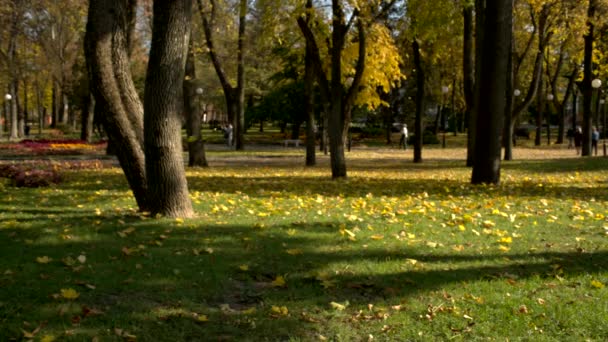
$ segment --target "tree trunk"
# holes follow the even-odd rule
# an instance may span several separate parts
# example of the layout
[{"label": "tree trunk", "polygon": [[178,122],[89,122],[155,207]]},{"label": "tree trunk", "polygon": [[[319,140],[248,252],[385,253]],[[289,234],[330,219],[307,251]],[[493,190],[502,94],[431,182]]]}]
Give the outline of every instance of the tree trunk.
[{"label": "tree trunk", "polygon": [[237,107],[234,125],[235,150],[244,150],[244,135],[245,123],[244,119],[245,111],[245,64],[244,60],[245,48],[245,41],[246,19],[247,11],[248,7],[247,0],[240,0],[239,13],[238,43],[237,52],[237,86],[236,91]]},{"label": "tree trunk", "polygon": [[23,109],[20,113],[19,118],[19,133],[21,137],[29,135],[29,128],[26,129],[26,126],[29,126],[28,121],[28,113],[29,109],[28,96],[28,91],[27,80],[23,78]]},{"label": "tree trunk", "polygon": [[514,90],[513,61],[513,56],[514,36],[512,33],[509,48],[509,57],[507,67],[506,99],[506,103],[504,117],[504,123],[502,135],[502,142],[504,149],[504,160],[509,161],[513,159],[512,153],[513,147],[514,125],[512,123],[512,116],[514,96],[513,94]]},{"label": "tree trunk", "polygon": [[420,48],[417,40],[415,38],[412,44],[414,59],[416,83],[416,98],[415,96],[416,108],[414,130],[414,156],[413,163],[421,163],[422,161],[423,129],[423,118],[425,107],[424,103],[425,95],[425,74],[422,66]]},{"label": "tree trunk", "polygon": [[185,70],[185,74],[183,86],[184,96],[184,111],[187,121],[187,138],[189,157],[188,166],[193,167],[207,167],[208,165],[206,158],[204,143],[201,132],[202,125],[201,120],[201,107],[200,98],[202,94],[197,94],[197,89],[202,85],[195,81],[196,77],[194,58],[194,53],[192,40],[190,40],[188,47],[188,53]]},{"label": "tree trunk", "polygon": [[[123,89],[134,87],[130,72],[120,67],[129,64],[127,49],[127,29],[126,24],[129,20],[125,1],[115,0],[99,0],[89,2],[88,19],[85,40],[85,53],[91,89],[96,101],[96,111],[104,114],[99,117],[110,140],[120,147],[116,150],[118,159],[140,210],[148,211],[146,174],[142,141],[138,138],[144,135],[140,129],[143,125],[143,111],[128,113],[128,108],[141,108],[141,104],[137,98],[129,98],[124,96]],[[126,103],[129,101],[137,101],[138,103]],[[128,81],[132,84],[122,84]],[[167,97],[166,93],[161,97]]]},{"label": "tree trunk", "polygon": [[582,156],[591,156],[591,140],[592,118],[592,105],[593,89],[591,84],[593,76],[592,72],[593,62],[593,56],[594,26],[596,7],[597,9],[597,0],[590,0],[587,15],[587,33],[584,37],[584,61],[583,80],[581,85],[583,96],[583,119],[582,128],[583,132],[582,141]]},{"label": "tree trunk", "polygon": [[93,125],[95,109],[95,100],[92,94],[89,94],[85,99],[84,103],[84,107],[82,112],[81,135],[81,140],[91,143],[93,139]]},{"label": "tree trunk", "polygon": [[[307,125],[306,138],[306,166],[312,166],[316,165],[316,154],[315,150],[316,142],[316,128],[314,108],[314,80],[315,76],[314,71],[313,52],[309,42],[306,42],[305,62],[304,85],[306,121]],[[307,7],[308,9],[312,8],[312,0],[307,0]],[[310,21],[310,12],[307,12],[307,19],[306,17],[307,25]]]},{"label": "tree trunk", "polygon": [[171,2],[155,1],[153,7],[153,33],[145,89],[144,112],[144,136],[149,205],[151,213],[172,217],[193,217],[192,203],[189,196],[183,161],[181,132],[183,103],[183,83],[192,14],[192,0],[176,0]]},{"label": "tree trunk", "polygon": [[484,31],[486,16],[485,17],[486,0],[475,0],[475,28],[474,73],[472,106],[469,113],[468,123],[467,148],[467,157],[466,166],[474,166],[475,156],[475,148],[477,128],[478,104],[479,100],[478,96],[481,70],[481,64],[482,46],[485,33]]},{"label": "tree trunk", "polygon": [[542,82],[541,83],[538,93],[536,112],[535,119],[536,126],[535,141],[535,146],[540,146],[541,144],[542,125],[544,110],[544,103],[545,105],[544,96],[545,96],[544,92],[544,88]]},{"label": "tree trunk", "polygon": [[52,83],[51,106],[51,128],[56,128],[57,124],[58,111],[57,90],[56,82],[53,79]]},{"label": "tree trunk", "polygon": [[506,104],[507,72],[510,55],[510,45],[512,33],[512,22],[513,0],[493,0],[486,3],[484,26],[484,36],[482,46],[481,65],[479,79],[479,85],[476,90],[478,99],[475,155],[471,182],[475,184],[486,183],[498,184],[500,180],[500,170],[501,134]]}]

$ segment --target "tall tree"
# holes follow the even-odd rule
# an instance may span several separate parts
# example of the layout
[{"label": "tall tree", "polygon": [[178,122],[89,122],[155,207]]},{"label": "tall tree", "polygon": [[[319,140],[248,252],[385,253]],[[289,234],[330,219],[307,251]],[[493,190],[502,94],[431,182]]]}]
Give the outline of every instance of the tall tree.
[{"label": "tall tree", "polygon": [[513,0],[495,0],[487,2],[484,14],[485,19],[483,27],[484,33],[481,52],[479,84],[476,88],[478,100],[477,113],[477,120],[474,162],[472,174],[472,184],[487,183],[497,184],[500,180],[500,171],[501,133],[506,103],[507,75],[508,63],[510,56],[510,46],[512,31]]},{"label": "tall tree", "polygon": [[592,106],[593,90],[592,86],[593,70],[593,49],[595,29],[595,18],[598,4],[598,0],[589,0],[587,12],[587,31],[584,37],[584,60],[583,79],[580,87],[583,94],[583,119],[582,128],[583,132],[582,141],[582,156],[591,156],[591,141],[592,119]]},{"label": "tall tree", "polygon": [[208,0],[208,4],[203,3],[203,0],[197,0],[198,6],[202,21],[208,52],[213,65],[223,89],[229,121],[234,127],[235,146],[238,151],[244,149],[243,132],[244,134],[244,114],[245,70],[244,66],[245,44],[245,36],[248,6],[246,0],[239,0],[239,15],[237,51],[237,82],[236,87],[232,85],[225,70],[224,63],[219,55],[216,47],[217,43],[214,33],[218,30],[216,23],[219,9],[219,5],[216,0]]},{"label": "tall tree", "polygon": [[160,214],[172,217],[190,217],[194,214],[189,196],[182,154],[182,141],[181,137],[183,98],[183,83],[192,15],[192,0],[177,0],[173,1],[154,1],[153,32],[146,82],[144,104],[144,136],[149,209],[152,214]]},{"label": "tall tree", "polygon": [[[345,136],[346,130],[350,122],[351,113],[365,67],[366,41],[366,33],[364,24],[359,16],[359,10],[354,10],[347,22],[344,4],[339,0],[332,0],[331,4],[332,12],[332,26],[331,39],[329,77],[323,67],[317,41],[312,30],[304,17],[298,17],[298,24],[307,42],[310,46],[320,89],[324,99],[331,99],[328,104],[330,109],[328,116],[329,143],[330,147],[332,178],[345,178],[347,174],[346,161],[344,152]],[[357,22],[358,42],[358,59],[356,64],[354,76],[350,85],[345,84],[343,77],[342,62],[342,56],[347,40],[347,36],[354,22]]]},{"label": "tall tree", "polygon": [[96,101],[96,110],[105,114],[99,118],[111,140],[120,147],[116,152],[119,161],[140,210],[145,211],[149,209],[147,198],[147,184],[143,143],[143,107],[135,90],[129,67],[128,44],[129,23],[134,12],[129,9],[134,5],[135,0],[100,0],[89,2],[89,8],[85,42],[85,53],[91,89]]},{"label": "tall tree", "polygon": [[[306,48],[304,60],[305,65],[304,78],[305,106],[307,128],[306,137],[306,166],[312,166],[316,165],[315,143],[316,139],[316,127],[314,111],[314,84],[315,74],[313,57],[314,53],[313,46],[306,40]],[[311,22],[312,0],[307,0],[306,5],[306,12],[305,17],[306,25],[309,26]]]}]

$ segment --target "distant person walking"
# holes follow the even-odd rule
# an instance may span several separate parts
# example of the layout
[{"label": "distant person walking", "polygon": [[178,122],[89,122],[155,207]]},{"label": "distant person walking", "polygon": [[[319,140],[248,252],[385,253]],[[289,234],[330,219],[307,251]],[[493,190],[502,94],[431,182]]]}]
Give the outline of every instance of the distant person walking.
[{"label": "distant person walking", "polygon": [[224,138],[226,139],[226,143],[228,147],[232,146],[233,142],[233,128],[231,124],[229,124],[223,128],[224,134]]},{"label": "distant person walking", "polygon": [[597,157],[598,151],[598,144],[600,136],[600,134],[597,128],[595,127],[593,127],[592,133],[591,135],[592,149]]},{"label": "distant person walking", "polygon": [[399,148],[403,147],[404,150],[407,150],[407,146],[408,132],[407,125],[404,123],[401,130],[401,135],[399,144]]},{"label": "distant person walking", "polygon": [[574,140],[575,130],[572,128],[571,128],[567,131],[566,135],[568,139],[568,147],[566,148],[570,149],[574,147]]},{"label": "distant person walking", "polygon": [[578,125],[574,133],[574,143],[576,151],[576,154],[579,155],[581,151],[582,141],[582,136],[583,136],[581,127],[579,126]]}]

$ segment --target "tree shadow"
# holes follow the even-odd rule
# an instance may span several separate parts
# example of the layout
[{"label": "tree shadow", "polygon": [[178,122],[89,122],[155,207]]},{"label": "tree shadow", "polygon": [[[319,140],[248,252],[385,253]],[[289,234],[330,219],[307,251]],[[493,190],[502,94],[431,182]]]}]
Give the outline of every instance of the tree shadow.
[{"label": "tree shadow", "polygon": [[[80,313],[79,305],[104,311],[102,315],[83,318],[80,327],[101,330],[112,328],[115,321],[129,321],[133,333],[167,338],[184,327],[187,335],[178,339],[222,339],[247,340],[251,324],[256,324],[256,330],[273,332],[273,337],[280,340],[295,336],[306,338],[316,325],[303,322],[299,311],[272,320],[271,304],[288,302],[294,307],[308,307],[312,313],[316,309],[328,307],[328,302],[349,300],[352,306],[359,307],[376,302],[397,302],[453,284],[489,280],[524,280],[531,277],[553,277],[551,271],[557,262],[563,267],[563,277],[573,277],[582,274],[598,274],[608,269],[608,251],[580,252],[551,252],[500,254],[425,253],[423,248],[405,245],[396,251],[379,248],[354,248],[336,232],[339,222],[312,222],[297,225],[298,234],[289,235],[293,224],[275,225],[266,229],[248,225],[230,225],[189,222],[182,224],[169,220],[144,220],[137,216],[109,215],[100,227],[74,227],[71,234],[88,238],[49,241],[43,234],[29,242],[21,237],[23,229],[17,227],[0,229],[0,270],[11,270],[0,278],[0,286],[4,289],[0,295],[0,323],[30,319],[46,320],[50,326],[61,327]],[[325,287],[317,275],[336,265],[363,263],[381,263],[387,259],[398,260],[414,259],[426,266],[381,272],[345,271],[330,274],[332,287]],[[52,294],[69,287],[81,292],[76,311],[57,315],[65,300],[53,298]],[[192,312],[209,316],[209,324],[202,326],[193,318]],[[53,260],[47,264],[36,263],[36,257],[48,256]],[[55,223],[60,227],[73,221],[75,217],[66,217]],[[98,220],[97,216],[79,215],[83,223]],[[277,276],[285,276],[286,286],[274,285]],[[10,338],[21,332],[3,331],[0,336]],[[86,263],[71,260],[80,255],[87,255]],[[242,312],[255,307],[256,313],[246,314]]]}]

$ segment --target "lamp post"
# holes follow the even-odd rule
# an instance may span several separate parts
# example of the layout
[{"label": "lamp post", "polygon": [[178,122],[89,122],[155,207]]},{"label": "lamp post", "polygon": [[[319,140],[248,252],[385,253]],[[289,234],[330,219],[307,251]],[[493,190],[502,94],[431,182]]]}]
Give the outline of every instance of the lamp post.
[{"label": "lamp post", "polygon": [[449,92],[449,87],[444,85],[442,86],[441,87],[442,98],[441,100],[442,104],[440,112],[441,118],[441,124],[443,133],[442,138],[442,148],[446,148],[446,138],[445,117],[443,113],[443,106],[446,94]]},{"label": "lamp post", "polygon": [[606,135],[606,114],[604,106],[605,102],[605,99],[600,99],[599,101],[602,117],[603,125],[602,123],[603,150],[603,154],[606,158],[607,154]]},{"label": "lamp post", "polygon": [[[4,120],[7,124],[8,126],[8,122],[10,121],[9,114],[11,112],[10,108],[11,109],[10,101],[12,100],[12,95],[8,93],[4,96],[5,101]],[[3,130],[1,117],[0,120],[0,137],[1,135]]]},{"label": "lamp post", "polygon": [[[597,115],[599,115],[599,95],[600,97],[599,89],[602,85],[602,81],[601,80],[596,78],[597,79],[593,79],[591,83],[593,90],[594,90],[599,92],[597,94],[598,98],[596,106],[595,116],[597,119]],[[588,134],[590,141],[592,138],[591,131],[591,127],[589,127],[589,134]],[[592,155],[593,151],[590,150],[588,155]],[[596,122],[597,124],[597,120],[595,120]]]},{"label": "lamp post", "polygon": [[201,113],[201,95],[203,95],[203,88],[199,87],[197,88],[196,89],[196,95],[198,95],[198,114],[200,117]]},{"label": "lamp post", "polygon": [[546,109],[546,115],[545,115],[547,126],[547,144],[550,145],[551,143],[551,137],[550,118],[550,112],[551,114],[550,107],[551,103],[554,99],[554,95],[549,93],[548,95],[547,93],[546,100],[548,101]]}]

